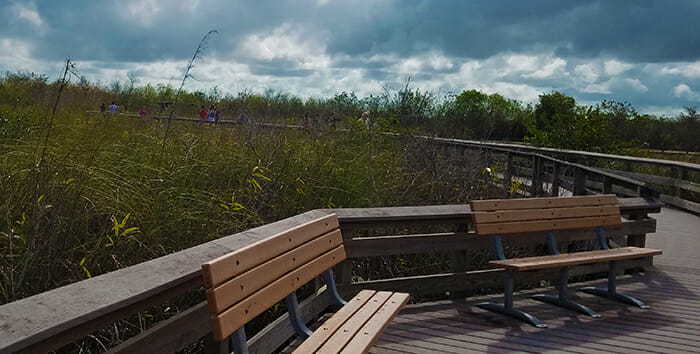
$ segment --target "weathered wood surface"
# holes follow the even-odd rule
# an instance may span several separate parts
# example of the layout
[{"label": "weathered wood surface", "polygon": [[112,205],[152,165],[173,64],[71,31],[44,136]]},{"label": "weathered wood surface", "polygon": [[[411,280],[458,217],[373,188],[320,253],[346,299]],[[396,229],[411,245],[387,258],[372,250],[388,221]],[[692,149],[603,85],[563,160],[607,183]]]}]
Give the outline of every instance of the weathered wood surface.
[{"label": "weathered wood surface", "polygon": [[[436,223],[440,222],[449,223],[467,223],[471,221],[471,208],[466,204],[460,204],[457,205],[417,206],[395,207],[371,208],[356,208],[332,209],[332,212],[337,214],[341,227],[348,226],[362,226],[380,223],[388,223],[393,222],[399,224],[415,222],[420,223],[431,222]],[[656,200],[637,197],[639,198],[618,198],[618,202],[622,215],[631,211],[641,211],[651,213],[659,212],[663,204]],[[325,209],[321,211],[331,212],[331,209]]]},{"label": "weathered wood surface", "polygon": [[44,351],[69,343],[113,322],[202,285],[201,264],[237,249],[327,214],[316,210],[232,235],[146,262],[69,285],[0,306],[0,351],[12,352],[24,349],[31,351]]},{"label": "weathered wood surface", "polygon": [[[349,258],[412,254],[436,252],[469,251],[492,250],[492,241],[487,237],[481,237],[473,233],[458,233],[452,233],[366,237],[360,237],[345,241],[346,252]],[[603,227],[606,235],[612,238],[617,238],[629,235],[650,233],[656,230],[657,221],[652,218],[634,221],[625,221],[621,224]],[[501,236],[504,242],[516,242],[522,245],[529,245],[544,244],[547,236],[542,232],[537,233],[531,233]],[[569,230],[557,231],[557,240],[564,242],[583,240],[593,240],[596,236],[593,230]]]}]

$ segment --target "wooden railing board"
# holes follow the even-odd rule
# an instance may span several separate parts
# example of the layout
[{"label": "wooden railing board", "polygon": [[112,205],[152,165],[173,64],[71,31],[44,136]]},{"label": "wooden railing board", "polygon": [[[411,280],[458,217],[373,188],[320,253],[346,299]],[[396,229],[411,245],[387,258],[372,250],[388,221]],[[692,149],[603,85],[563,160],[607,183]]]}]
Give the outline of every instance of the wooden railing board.
[{"label": "wooden railing board", "polygon": [[[503,269],[488,269],[457,273],[448,273],[366,281],[349,284],[338,284],[338,289],[341,294],[355,293],[361,289],[386,290],[408,292],[415,296],[424,296],[445,293],[462,292],[477,289],[490,289],[498,291],[503,288]],[[518,273],[514,279],[516,284],[540,281],[554,281],[558,279],[559,273],[557,269]],[[608,263],[602,263],[572,267],[569,271],[569,277],[607,272]],[[634,269],[652,265],[651,257],[638,259],[618,262],[620,269]]]},{"label": "wooden railing board", "polygon": [[[439,252],[464,251],[483,251],[492,249],[491,239],[477,236],[473,233],[440,233],[438,234],[425,234],[353,238],[349,241],[345,241],[346,253],[349,258],[384,256]],[[651,233],[656,230],[656,219],[651,218],[637,221],[625,221],[619,225],[604,226],[605,233],[610,237],[620,237],[631,234],[642,234]],[[515,241],[523,245],[546,244],[546,236],[545,232],[537,232],[512,235],[502,235],[503,242]],[[564,242],[583,240],[593,240],[597,238],[594,230],[564,230],[556,232],[557,240]]]}]

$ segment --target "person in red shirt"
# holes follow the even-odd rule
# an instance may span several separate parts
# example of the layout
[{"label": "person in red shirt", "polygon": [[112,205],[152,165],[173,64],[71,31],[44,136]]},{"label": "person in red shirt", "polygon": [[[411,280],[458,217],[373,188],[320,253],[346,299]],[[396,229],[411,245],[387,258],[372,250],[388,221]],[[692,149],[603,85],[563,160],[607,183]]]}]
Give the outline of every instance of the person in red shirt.
[{"label": "person in red shirt", "polygon": [[198,127],[201,127],[204,121],[205,123],[207,120],[208,113],[204,106],[201,106],[201,108],[199,112],[200,122],[198,122]]}]

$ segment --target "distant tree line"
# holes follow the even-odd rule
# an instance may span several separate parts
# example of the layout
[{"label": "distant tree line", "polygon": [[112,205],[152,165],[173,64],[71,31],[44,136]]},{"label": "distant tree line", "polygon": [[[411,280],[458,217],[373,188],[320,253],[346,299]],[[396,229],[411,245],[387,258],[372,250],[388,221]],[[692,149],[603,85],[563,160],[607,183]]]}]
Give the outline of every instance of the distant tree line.
[{"label": "distant tree line", "polygon": [[[361,99],[351,92],[340,92],[331,97],[303,99],[270,89],[260,93],[242,91],[232,95],[222,95],[217,86],[207,93],[200,91],[182,93],[175,108],[177,115],[194,116],[201,106],[217,103],[222,117],[235,117],[245,108],[254,120],[298,124],[306,112],[323,121],[330,119],[356,119],[365,111],[370,110],[373,123],[392,129],[401,129],[440,136],[479,140],[501,140],[527,142],[537,146],[605,152],[613,152],[623,148],[693,151],[700,151],[700,117],[695,107],[686,107],[683,112],[674,117],[639,114],[629,102],[603,101],[593,106],[578,105],[574,98],[557,91],[541,94],[535,104],[527,104],[504,97],[497,93],[489,94],[475,90],[466,90],[457,94],[439,96],[429,92],[410,88],[408,84],[401,90],[385,89],[379,93]],[[117,102],[122,109],[134,112],[145,106],[151,114],[158,114],[161,106],[157,102],[173,102],[177,90],[165,84],[137,86],[138,79],[129,74],[127,84],[115,80],[106,87],[88,82],[85,77],[70,86],[63,104],[71,104],[94,109],[102,103]],[[27,108],[33,102],[46,101],[55,85],[44,76],[21,73],[5,73],[0,79],[0,122],[15,129],[32,122],[27,117],[36,116],[37,111]],[[0,136],[7,135],[0,126]]]}]

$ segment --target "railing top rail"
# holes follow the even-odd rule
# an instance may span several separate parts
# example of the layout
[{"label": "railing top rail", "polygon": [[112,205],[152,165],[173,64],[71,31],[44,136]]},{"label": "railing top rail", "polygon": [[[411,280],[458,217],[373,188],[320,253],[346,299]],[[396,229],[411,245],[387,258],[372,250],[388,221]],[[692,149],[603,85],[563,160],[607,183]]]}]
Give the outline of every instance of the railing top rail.
[{"label": "railing top rail", "polygon": [[[315,210],[212,241],[162,257],[72,284],[0,306],[0,352],[11,352],[27,348],[49,350],[78,339],[106,325],[148,307],[188,291],[202,284],[201,264],[224,254],[308,221],[329,214],[331,210]],[[471,218],[471,210],[468,205],[436,205],[438,206],[334,209],[342,226],[360,226],[384,223],[407,222],[468,222]],[[652,199],[636,198],[618,198],[622,214],[633,212],[658,212],[663,204]]]},{"label": "railing top rail", "polygon": [[570,155],[570,156],[587,157],[612,160],[637,163],[660,165],[670,167],[677,167],[700,172],[700,164],[696,164],[688,162],[626,156],[573,150],[557,149],[553,148],[535,147],[517,144],[505,143],[498,143],[456,139],[434,138],[430,137],[430,139],[457,144],[473,146],[479,146],[512,150],[517,150],[531,152],[543,152]]}]

